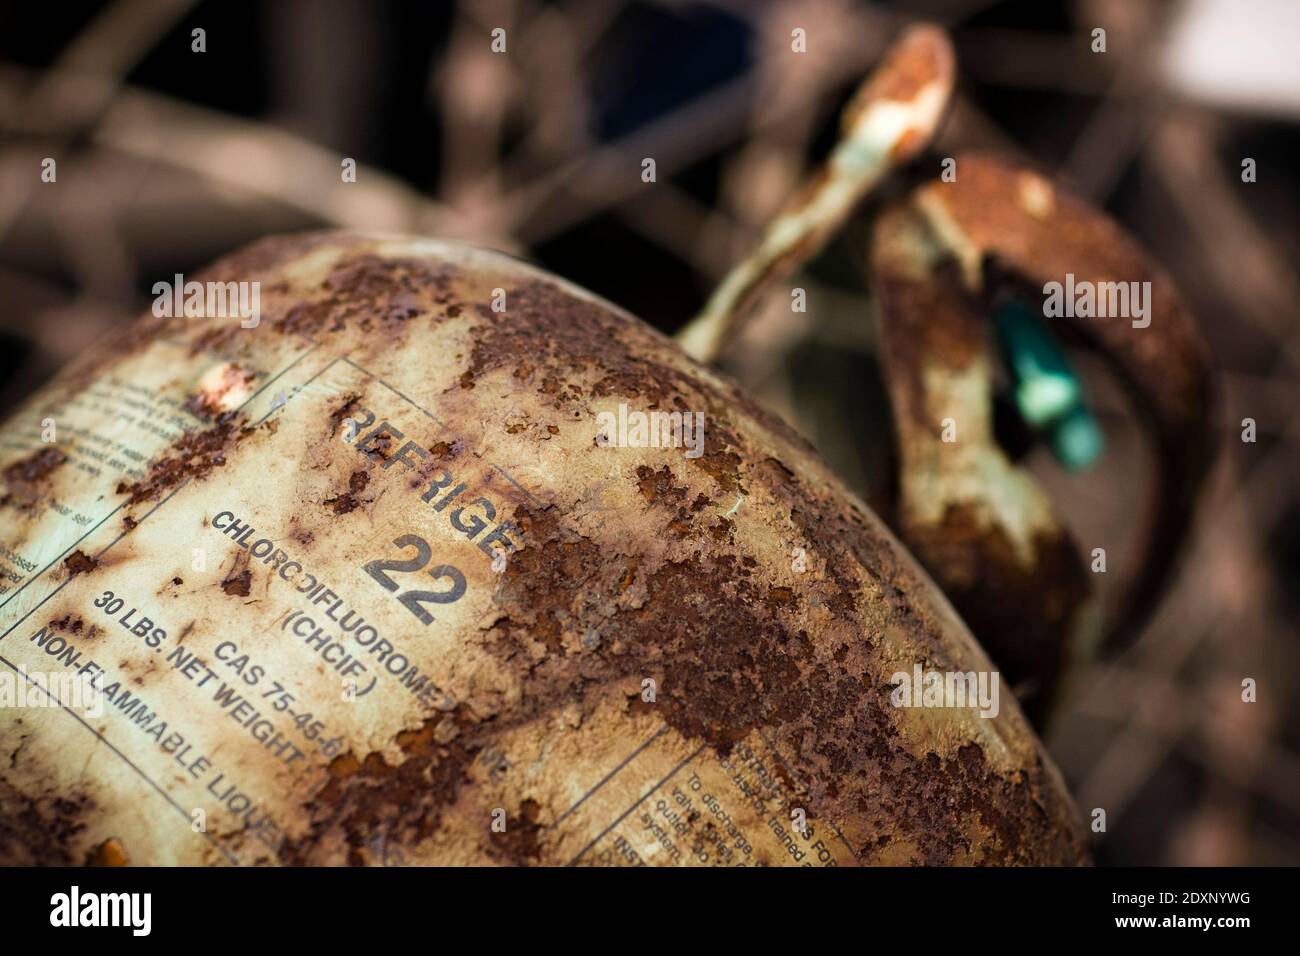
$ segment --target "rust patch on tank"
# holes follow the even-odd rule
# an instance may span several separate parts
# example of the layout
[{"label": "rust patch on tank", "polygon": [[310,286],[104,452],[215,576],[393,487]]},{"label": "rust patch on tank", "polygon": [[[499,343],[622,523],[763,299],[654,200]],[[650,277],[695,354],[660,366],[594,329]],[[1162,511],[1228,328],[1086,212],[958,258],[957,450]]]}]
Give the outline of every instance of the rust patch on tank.
[{"label": "rust patch on tank", "polygon": [[94,624],[87,625],[82,618],[69,613],[56,620],[51,620],[48,626],[54,630],[66,632],[76,636],[81,636],[88,640],[92,640],[104,633],[101,628]]},{"label": "rust patch on tank", "polygon": [[293,305],[283,317],[271,321],[277,330],[313,338],[350,329],[392,335],[418,316],[436,313],[435,307],[451,304],[451,284],[456,271],[452,265],[418,258],[387,258],[363,251],[343,255],[317,289],[319,296]]},{"label": "rust patch on tank", "polygon": [[341,515],[349,513],[356,509],[359,504],[356,496],[363,493],[369,482],[369,474],[364,471],[354,471],[349,478],[348,492],[327,499],[322,503],[336,515]]},{"label": "rust patch on tank", "polygon": [[489,855],[510,864],[522,866],[538,863],[541,855],[540,836],[545,827],[541,824],[541,805],[533,799],[524,799],[521,803],[517,814],[506,818],[504,832],[492,832],[487,848]]},{"label": "rust patch on tank", "polygon": [[[733,387],[723,396],[684,370],[657,359],[655,352],[674,350],[674,346],[644,323],[619,316],[600,304],[580,299],[553,283],[537,280],[512,285],[507,292],[508,313],[494,313],[485,303],[476,306],[481,322],[476,329],[468,366],[459,379],[459,388],[472,388],[476,380],[498,369],[510,367],[512,378],[533,386],[544,407],[566,408],[580,402],[585,409],[595,400],[612,397],[639,401],[643,410],[702,412],[707,416],[703,455],[685,460],[714,478],[723,494],[745,494],[739,478],[740,457],[736,453],[732,434],[724,425],[735,405],[757,412],[757,417],[800,446],[807,443]],[[566,377],[595,379],[587,392]]]},{"label": "rust patch on tank", "polygon": [[251,572],[246,566],[241,572],[233,573],[224,580],[221,586],[224,593],[234,596],[246,597],[250,595],[251,579]]},{"label": "rust patch on tank", "polygon": [[33,485],[45,479],[55,470],[67,461],[67,456],[55,448],[45,448],[5,468],[4,475],[6,482],[27,485]]},{"label": "rust patch on tank", "polygon": [[47,487],[49,476],[68,460],[63,452],[55,448],[44,448],[8,466],[2,471],[7,493],[0,500],[0,505],[12,503],[25,510],[31,510]]},{"label": "rust patch on tank", "polygon": [[344,421],[348,420],[354,411],[358,408],[361,397],[360,393],[350,393],[343,398],[340,405],[333,410],[328,417],[331,426],[329,432],[330,437],[336,435]]},{"label": "rust patch on tank", "polygon": [[[664,563],[645,576],[646,603],[637,608],[617,606],[627,556],[604,553],[596,543],[564,534],[552,512],[517,513],[530,545],[512,558],[496,602],[506,616],[489,632],[489,647],[516,672],[522,699],[536,707],[586,698],[603,686],[633,678],[655,677],[659,688],[656,703],[639,705],[656,713],[685,737],[703,741],[725,756],[755,729],[770,728],[796,755],[808,786],[824,795],[810,804],[818,813],[862,816],[919,846],[923,863],[944,863],[969,854],[987,864],[1082,860],[1084,846],[1042,806],[1040,772],[1004,777],[987,767],[982,750],[973,743],[961,747],[955,760],[913,750],[889,715],[888,687],[872,687],[862,679],[869,642],[836,646],[813,642],[790,618],[789,603],[743,575],[733,554]],[[617,650],[600,647],[579,656],[564,653],[561,633],[582,628],[583,607],[610,622]],[[998,837],[980,848],[967,845],[953,825],[966,816],[977,818]],[[921,631],[927,625],[909,611],[902,589],[894,590],[900,625]],[[539,639],[552,651],[538,661],[527,648]],[[868,862],[882,847],[865,843],[854,850]],[[839,611],[855,628],[861,622],[846,606]],[[960,800],[962,813],[953,815],[952,800]],[[502,715],[510,722],[525,715]]]},{"label": "rust patch on tank", "polygon": [[397,741],[406,758],[394,766],[377,752],[358,759],[351,751],[334,758],[328,766],[328,780],[304,807],[312,820],[308,834],[299,840],[285,840],[279,858],[290,866],[324,862],[315,855],[320,842],[332,829],[341,832],[349,848],[347,862],[351,865],[364,865],[363,849],[376,833],[405,846],[415,846],[436,832],[445,808],[453,803],[465,780],[465,774],[483,745],[467,741],[462,731],[450,739],[444,721],[459,731],[473,730],[474,723],[463,705],[448,713],[439,713],[425,720],[419,729],[398,734]]},{"label": "rust patch on tank", "polygon": [[686,497],[686,490],[676,485],[671,471],[667,465],[656,471],[645,465],[637,467],[638,486],[646,502],[652,505],[662,498],[673,503],[679,503]]},{"label": "rust patch on tank", "polygon": [[[475,306],[480,322],[461,387],[472,387],[474,380],[497,368],[515,364],[516,377],[528,383],[537,369],[544,369],[552,375],[603,368],[613,387],[615,377],[637,363],[636,357],[621,348],[617,338],[624,325],[600,305],[575,298],[557,286],[540,280],[510,286],[506,291],[507,312],[496,313],[484,302]],[[558,379],[548,384],[544,378],[538,390],[542,394],[560,394]]]},{"label": "rust patch on tank", "polygon": [[127,505],[133,505],[148,500],[156,500],[165,492],[191,479],[204,479],[213,469],[225,466],[227,454],[253,429],[241,427],[241,416],[233,411],[218,415],[211,427],[185,433],[166,451],[154,460],[145,479],[135,483],[119,482],[115,493],[128,495]]},{"label": "rust patch on tank", "polygon": [[86,795],[67,795],[35,797],[28,793],[19,791],[5,779],[0,778],[0,859],[8,866],[70,866],[80,862],[80,857],[74,854],[74,849],[87,827],[86,821],[96,806]]},{"label": "rust patch on tank", "polygon": [[98,560],[85,554],[80,549],[65,557],[63,563],[68,571],[69,577],[79,574],[92,572],[99,564]]},{"label": "rust patch on tank", "polygon": [[[599,308],[576,302],[543,285],[526,296],[511,293],[511,325],[498,324],[481,308],[489,330],[478,339],[467,375],[477,379],[517,355],[525,331],[560,351],[539,364],[582,373],[589,361],[601,374],[595,393],[641,398],[648,407],[703,407],[709,411],[705,456],[691,463],[716,481],[719,493],[746,494],[751,483],[772,491],[804,541],[814,544],[829,586],[818,588],[819,604],[836,618],[842,632],[861,635],[856,643],[811,639],[803,622],[804,591],[751,573],[760,564],[753,555],[705,548],[685,560],[649,562],[632,571],[642,603],[625,600],[631,558],[614,543],[589,540],[562,526],[558,511],[520,506],[514,517],[529,545],[512,557],[495,598],[501,616],[488,634],[487,646],[515,672],[524,702],[585,700],[609,684],[653,676],[661,689],[651,709],[688,739],[702,740],[724,756],[756,729],[772,728],[781,744],[793,751],[818,799],[810,801],[819,814],[864,817],[918,847],[925,863],[971,857],[988,863],[1082,860],[1086,854],[1073,823],[1041,808],[1042,794],[1050,785],[1041,771],[1008,778],[989,769],[978,745],[969,743],[953,759],[914,750],[890,718],[887,688],[866,683],[869,657],[886,627],[900,628],[919,642],[919,653],[948,654],[939,621],[916,605],[929,586],[899,558],[887,536],[857,503],[832,500],[801,482],[795,469],[728,428],[729,414],[717,393],[648,358],[619,359],[621,342],[599,354],[593,342],[614,340],[624,327]],[[641,465],[633,477],[641,497],[652,509],[667,509],[666,536],[680,539],[693,531],[681,506],[693,498],[668,469]],[[971,848],[948,804],[953,789],[964,793],[965,808],[997,837]],[[616,638],[580,655],[570,652],[564,636],[605,626]],[[869,583],[882,595],[867,616],[881,631],[862,633],[864,610],[858,597]],[[707,529],[713,542],[732,541],[731,520],[724,518]],[[545,302],[544,333],[531,328],[530,301]],[[854,849],[867,861],[888,845],[871,843]],[[503,719],[525,719],[528,704]],[[547,651],[540,659],[529,649],[541,644]],[[564,326],[552,339],[557,315]]]}]

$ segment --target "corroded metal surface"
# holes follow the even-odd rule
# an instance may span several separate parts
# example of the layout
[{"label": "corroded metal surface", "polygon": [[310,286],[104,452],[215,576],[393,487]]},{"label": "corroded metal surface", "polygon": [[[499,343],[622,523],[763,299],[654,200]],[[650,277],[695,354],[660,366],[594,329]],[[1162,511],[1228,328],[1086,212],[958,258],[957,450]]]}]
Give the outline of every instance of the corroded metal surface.
[{"label": "corroded metal surface", "polygon": [[[992,666],[929,579],[796,434],[644,324],[580,290],[504,256],[430,241],[318,233],[263,241],[223,260],[198,280],[260,281],[263,316],[255,329],[230,320],[143,318],[131,331],[67,371],[0,430],[3,540],[10,576],[0,607],[0,668],[30,672],[96,668],[111,700],[98,718],[52,709],[0,710],[0,856],[5,862],[464,863],[1076,863],[1087,859],[1081,827],[1061,780],[1008,693],[992,719],[971,710],[891,707],[891,674],[913,668],[986,672]],[[704,413],[704,454],[688,459],[679,448],[605,447],[595,417],[619,406]],[[791,834],[791,809],[805,810],[810,835]],[[60,429],[55,445],[40,441],[45,420]]]},{"label": "corroded metal surface", "polygon": [[[1027,707],[1036,718],[1047,716],[1070,657],[1091,655],[1102,637],[1116,644],[1139,627],[1158,599],[1191,523],[1194,506],[1211,462],[1212,375],[1206,347],[1169,277],[1117,223],[1034,171],[986,155],[959,156],[955,182],[930,181],[890,207],[875,226],[872,259],[873,288],[878,296],[882,363],[888,382],[900,456],[898,512],[890,521],[949,596],[998,663],[1027,690]],[[1059,330],[1092,348],[1114,369],[1150,432],[1159,472],[1153,478],[1140,570],[1113,622],[1099,621],[1080,552],[1029,473],[1010,462],[993,437],[992,416],[993,364],[985,320],[996,294],[1010,291],[1040,302],[1047,282],[1063,282],[1069,273],[1081,283],[1150,283],[1148,326],[1137,326],[1127,318],[1060,317]],[[943,421],[952,420],[956,441],[943,441]]]},{"label": "corroded metal surface", "polygon": [[954,55],[946,33],[935,25],[917,24],[903,33],[855,94],[841,117],[841,137],[828,158],[768,225],[756,247],[729,272],[702,310],[676,337],[686,353],[707,364],[715,359],[768,289],[817,253],[888,173],[915,157],[930,141],[947,107],[955,77]]},{"label": "corroded metal surface", "polygon": [[[1203,343],[1169,278],[1119,226],[1037,173],[987,156],[961,156],[954,181],[934,180],[912,191],[873,222],[872,289],[878,300],[883,370],[888,380],[899,451],[899,502],[887,519],[927,567],[1011,679],[1036,724],[1047,721],[1071,666],[1092,659],[1102,641],[1118,647],[1140,627],[1159,599],[1184,539],[1212,456],[1209,445],[1212,378]],[[1034,480],[1008,460],[993,437],[992,394],[996,365],[988,349],[985,318],[995,292],[1035,290],[1070,273],[1083,282],[1151,282],[1155,328],[1134,330],[1125,323],[1063,320],[1063,329],[1102,353],[1129,390],[1150,431],[1158,465],[1140,572],[1111,621],[1101,619],[1079,551]],[[900,166],[917,156],[936,133],[954,86],[955,58],[945,33],[922,24],[904,33],[845,110],[841,139],[822,168],[799,190],[677,339],[688,355],[705,362],[714,360],[763,296],[818,252],[851,213]],[[940,440],[945,419],[960,427],[960,441]]]}]

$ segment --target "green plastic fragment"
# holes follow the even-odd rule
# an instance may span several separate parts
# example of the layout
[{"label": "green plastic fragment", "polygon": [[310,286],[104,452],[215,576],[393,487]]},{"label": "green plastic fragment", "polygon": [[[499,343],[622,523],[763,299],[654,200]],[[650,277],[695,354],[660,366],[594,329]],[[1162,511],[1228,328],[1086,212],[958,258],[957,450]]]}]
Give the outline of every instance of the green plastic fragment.
[{"label": "green plastic fragment", "polygon": [[1036,371],[1020,379],[1014,399],[1022,416],[1029,424],[1039,428],[1050,427],[1051,423],[1070,413],[1079,404],[1080,398],[1077,381],[1058,373]]},{"label": "green plastic fragment", "polygon": [[1099,458],[1104,443],[1101,427],[1086,405],[1083,385],[1055,338],[1038,317],[1020,303],[1008,303],[996,312],[994,319],[1000,346],[1012,379],[1014,400],[1018,413],[1031,427],[1046,434],[1054,455],[1063,466],[1071,470],[1086,469]]},{"label": "green plastic fragment", "polygon": [[1055,426],[1051,433],[1051,446],[1056,457],[1063,466],[1071,470],[1082,470],[1092,465],[1098,458],[1103,448],[1103,436],[1099,424],[1089,410],[1080,405]]}]

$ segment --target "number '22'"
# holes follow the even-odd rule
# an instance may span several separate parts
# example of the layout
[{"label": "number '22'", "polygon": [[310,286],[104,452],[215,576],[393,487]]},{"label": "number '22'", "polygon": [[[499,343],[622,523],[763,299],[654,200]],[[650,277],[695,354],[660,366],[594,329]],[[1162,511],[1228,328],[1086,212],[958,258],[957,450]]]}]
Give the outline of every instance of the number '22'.
[{"label": "number '22'", "polygon": [[[428,574],[436,580],[447,578],[451,580],[451,588],[443,591],[423,590],[407,590],[398,595],[398,600],[418,619],[427,626],[435,619],[422,605],[426,603],[447,604],[459,600],[466,592],[466,580],[461,571],[446,563],[429,569]],[[385,572],[418,572],[427,565],[432,555],[432,547],[422,538],[411,533],[395,538],[393,544],[402,549],[415,548],[416,556],[409,559],[376,559],[364,565],[363,569],[387,591],[398,592],[400,585]]]}]

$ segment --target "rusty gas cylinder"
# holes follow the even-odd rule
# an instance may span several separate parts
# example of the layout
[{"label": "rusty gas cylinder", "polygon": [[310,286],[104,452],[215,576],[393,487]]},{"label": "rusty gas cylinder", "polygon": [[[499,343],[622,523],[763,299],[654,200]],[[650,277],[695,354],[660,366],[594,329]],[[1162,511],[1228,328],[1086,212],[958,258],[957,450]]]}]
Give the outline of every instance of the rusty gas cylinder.
[{"label": "rusty gas cylinder", "polygon": [[202,292],[252,289],[256,312],[215,318],[180,285],[127,332],[91,352],[28,402],[1,429],[0,682],[11,704],[0,710],[0,861],[5,863],[771,865],[1083,863],[1087,850],[1076,807],[1007,688],[983,709],[901,696],[902,674],[996,676],[993,666],[917,564],[795,432],[645,324],[577,287],[501,254],[431,240],[319,233],[259,241],[193,278]]}]

